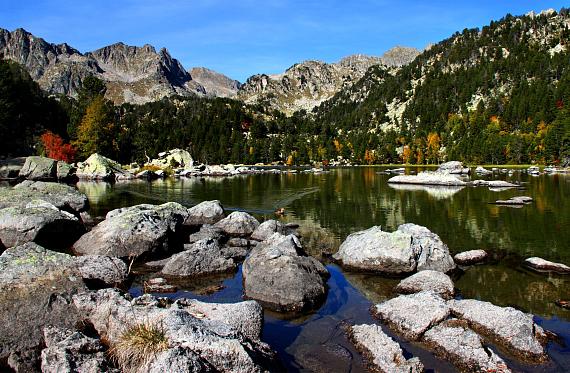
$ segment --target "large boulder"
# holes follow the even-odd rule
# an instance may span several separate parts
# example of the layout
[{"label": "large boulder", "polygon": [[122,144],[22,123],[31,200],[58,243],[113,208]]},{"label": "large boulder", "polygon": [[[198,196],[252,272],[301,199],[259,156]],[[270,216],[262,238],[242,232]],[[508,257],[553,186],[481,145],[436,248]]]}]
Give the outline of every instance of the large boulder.
[{"label": "large boulder", "polygon": [[55,180],[57,177],[57,165],[58,161],[53,159],[39,156],[28,156],[22,168],[19,173],[19,177],[23,179],[34,180]]},{"label": "large boulder", "polygon": [[15,371],[35,371],[44,337],[42,331],[45,326],[50,325],[66,328],[73,328],[79,319],[79,313],[71,301],[72,295],[87,290],[71,256],[47,250],[33,243],[6,250],[0,257],[0,305],[0,331],[0,366],[7,360]]},{"label": "large boulder", "polygon": [[27,180],[16,185],[12,188],[0,188],[0,208],[19,206],[24,207],[30,202],[34,200],[41,200],[50,203],[59,209],[72,213],[76,215],[80,212],[87,210],[89,205],[87,197],[83,194],[73,187],[63,184],[50,182],[34,181]]},{"label": "large boulder", "polygon": [[43,373],[82,372],[86,373],[107,372],[113,372],[120,373],[118,369],[113,368],[108,359],[104,347],[99,339],[89,337],[78,331],[48,326],[44,330],[44,338],[46,347],[41,353],[41,369]]},{"label": "large boulder", "polygon": [[434,325],[446,319],[450,313],[450,308],[445,301],[435,293],[431,291],[424,291],[419,293],[408,295],[402,295],[379,304],[372,308],[372,313],[381,320],[388,324],[389,327],[406,338],[415,341],[419,340],[426,331]]},{"label": "large boulder", "polygon": [[232,258],[226,257],[225,253],[217,240],[210,240],[199,241],[193,244],[185,246],[185,250],[172,256],[166,263],[160,272],[165,276],[186,277],[194,277],[227,272],[235,270],[236,264]]},{"label": "large boulder", "polygon": [[315,307],[324,300],[326,293],[326,285],[325,280],[328,276],[328,272],[322,264],[312,257],[304,255],[299,240],[293,235],[286,236],[276,233],[268,239],[254,248],[242,265],[244,293],[247,298],[257,300],[263,305],[271,309],[282,312],[298,312]]},{"label": "large boulder", "polygon": [[231,236],[250,236],[255,230],[259,226],[259,222],[254,217],[247,213],[239,211],[235,211],[225,218],[217,222],[214,226],[220,228],[227,234]]},{"label": "large boulder", "polygon": [[56,175],[58,180],[63,181],[69,181],[76,178],[76,168],[73,166],[67,163],[62,161],[58,161],[57,164],[57,168]]},{"label": "large boulder", "polygon": [[113,257],[98,255],[87,255],[85,256],[74,257],[75,266],[77,267],[81,276],[90,288],[98,288],[118,286],[126,281],[128,276],[128,268],[125,262],[117,258]]},{"label": "large boulder", "polygon": [[417,256],[417,271],[428,270],[434,270],[444,272],[448,272],[456,268],[456,266],[449,252],[449,249],[445,243],[443,243],[439,236],[425,227],[418,225],[409,223],[398,226],[398,231],[410,234],[412,237],[412,243],[413,249]]},{"label": "large boulder", "polygon": [[35,242],[41,245],[52,248],[55,247],[67,248],[85,232],[85,228],[78,218],[69,212],[63,211],[48,202],[39,200],[35,200],[22,207],[8,207],[0,210],[0,243],[7,248],[24,244],[28,242]]},{"label": "large boulder", "polygon": [[502,347],[506,352],[529,362],[540,362],[546,360],[545,344],[547,340],[547,336],[544,330],[534,322],[532,315],[524,313],[511,307],[500,307],[488,302],[470,299],[464,300],[453,300],[449,302],[452,314],[457,317],[466,321],[471,329],[489,338]]},{"label": "large boulder", "polygon": [[105,255],[125,258],[129,257],[133,258],[143,255],[164,254],[181,244],[181,237],[182,225],[187,217],[187,209],[178,203],[171,202],[160,205],[145,204],[113,210],[106,215],[106,219],[80,238],[73,247],[76,252],[82,255]]},{"label": "large boulder", "polygon": [[204,224],[206,225],[201,226],[198,231],[189,235],[188,240],[189,243],[194,243],[206,239],[210,239],[219,241],[224,240],[226,236],[222,229],[213,226],[208,224]]},{"label": "large boulder", "polygon": [[371,365],[376,369],[373,370],[383,373],[419,373],[424,371],[423,365],[417,357],[407,360],[399,344],[386,334],[382,330],[379,325],[357,325],[349,327],[349,336],[352,341],[359,352],[365,356]]},{"label": "large boulder", "polygon": [[267,220],[260,224],[255,230],[250,237],[252,240],[263,241],[269,238],[275,233],[286,234],[288,229],[280,222],[275,220]]},{"label": "large boulder", "polygon": [[119,176],[127,174],[122,168],[120,164],[104,156],[94,153],[83,162],[79,162],[77,165],[77,169],[76,174],[79,179],[99,180],[116,180]]},{"label": "large boulder", "polygon": [[449,299],[453,297],[454,293],[454,286],[453,282],[449,276],[442,272],[430,270],[424,270],[404,279],[396,286],[395,290],[400,293],[405,294],[410,294],[430,290],[434,292],[444,299]]},{"label": "large boulder", "polygon": [[484,250],[479,249],[477,250],[471,250],[459,253],[454,256],[454,260],[457,264],[462,265],[471,265],[482,262],[488,257],[488,253]]},{"label": "large boulder", "polygon": [[510,371],[505,362],[496,354],[490,349],[484,345],[481,337],[460,321],[451,319],[435,326],[427,331],[422,338],[422,342],[435,352],[437,356],[446,361],[452,362],[460,371],[467,372],[487,372],[506,373]]},{"label": "large boulder", "polygon": [[256,323],[257,331],[250,330],[254,325],[249,318],[254,312],[256,320],[262,317],[262,310],[245,307],[220,306],[225,312],[217,312],[211,309],[215,307],[189,303],[184,300],[180,300],[171,305],[166,304],[158,299],[147,295],[131,301],[115,290],[105,289],[97,292],[78,295],[74,296],[74,303],[97,332],[110,344],[111,348],[120,348],[119,342],[125,338],[125,330],[131,327],[137,327],[138,323],[144,322],[145,328],[154,328],[166,344],[162,352],[146,356],[148,367],[141,367],[146,371],[178,371],[181,366],[184,372],[210,371],[263,372],[278,367],[275,354],[268,345],[253,337],[261,332],[261,323]]},{"label": "large boulder", "polygon": [[188,210],[188,217],[184,224],[187,225],[195,225],[214,224],[221,220],[225,217],[224,209],[219,200],[214,200],[210,201],[205,201],[200,203],[193,207]]},{"label": "large boulder", "polygon": [[185,150],[179,149],[173,149],[168,151],[159,153],[157,158],[152,160],[149,164],[155,166],[162,168],[170,167],[175,168],[188,168],[193,167],[194,161],[189,152]]},{"label": "large boulder", "polygon": [[430,232],[427,228],[413,224],[404,224],[399,227],[397,231],[390,233],[382,231],[380,227],[376,226],[369,229],[351,234],[340,246],[338,251],[333,257],[347,267],[352,269],[392,274],[405,274],[423,270],[435,270],[443,272],[447,272],[454,269],[455,265],[447,247],[436,234]]}]

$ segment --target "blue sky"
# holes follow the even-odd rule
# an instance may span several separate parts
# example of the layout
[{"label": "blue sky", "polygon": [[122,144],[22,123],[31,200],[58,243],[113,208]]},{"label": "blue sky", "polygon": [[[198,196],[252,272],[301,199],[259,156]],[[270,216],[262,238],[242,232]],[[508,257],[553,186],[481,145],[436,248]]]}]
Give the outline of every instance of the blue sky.
[{"label": "blue sky", "polygon": [[394,1],[374,0],[353,1],[319,0],[296,1],[274,0],[257,1],[251,0],[117,0],[113,1],[101,0],[86,1],[78,0],[0,0],[0,27],[11,30],[21,27],[50,42],[66,42],[84,53],[120,41],[133,45],[153,44],[157,49],[164,47],[187,68],[195,66],[206,66],[243,82],[251,75],[258,73],[277,73],[302,60],[313,59],[334,62],[347,55],[358,53],[380,55],[394,45],[412,46],[420,49],[467,27],[480,27],[509,13],[517,15],[549,8],[559,9],[569,5],[563,1],[492,0],[466,1],[430,0],[413,1],[409,0]]}]

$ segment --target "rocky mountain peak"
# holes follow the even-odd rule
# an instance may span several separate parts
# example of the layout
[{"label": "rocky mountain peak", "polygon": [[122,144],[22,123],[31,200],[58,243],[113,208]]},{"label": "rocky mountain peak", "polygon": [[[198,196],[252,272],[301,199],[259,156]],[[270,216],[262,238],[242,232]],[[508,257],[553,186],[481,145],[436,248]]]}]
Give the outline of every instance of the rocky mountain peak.
[{"label": "rocky mountain peak", "polygon": [[213,70],[203,67],[195,67],[190,70],[190,74],[194,80],[204,87],[208,96],[227,97],[232,97],[236,95],[241,85],[239,81],[230,78]]}]

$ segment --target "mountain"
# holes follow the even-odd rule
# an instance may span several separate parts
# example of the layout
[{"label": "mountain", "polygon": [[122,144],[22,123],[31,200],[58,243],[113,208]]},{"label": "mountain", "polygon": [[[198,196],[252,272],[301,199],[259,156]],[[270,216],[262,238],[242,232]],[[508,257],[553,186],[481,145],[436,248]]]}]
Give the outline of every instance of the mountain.
[{"label": "mountain", "polygon": [[551,10],[516,17],[509,15],[482,28],[466,29],[428,48],[413,61],[393,74],[378,66],[371,67],[358,82],[336,94],[333,98],[317,107],[312,114],[315,121],[335,128],[336,136],[360,133],[362,142],[371,141],[368,145],[362,145],[360,149],[381,152],[388,137],[397,139],[392,145],[402,156],[402,149],[407,146],[417,162],[424,163],[430,135],[438,140],[439,151],[430,161],[447,157],[478,162],[510,162],[517,163],[535,161],[555,162],[561,159],[570,139],[570,128],[566,122],[567,108],[570,103],[570,52],[570,13],[566,8],[558,12]]},{"label": "mountain", "polygon": [[241,83],[213,70],[203,67],[195,67],[190,70],[190,74],[195,81],[204,87],[208,96],[223,97],[234,97],[241,86]]},{"label": "mountain", "polygon": [[157,100],[164,97],[174,95],[206,94],[206,89],[194,80],[177,59],[172,58],[166,49],[161,49],[158,53],[150,44],[142,47],[128,46],[122,43],[118,43],[84,54],[66,44],[52,44],[21,29],[10,32],[0,28],[0,58],[15,61],[24,67],[43,89],[52,94],[76,95],[82,81],[89,75],[94,75],[107,83],[107,98],[118,104],[126,102],[139,104]]},{"label": "mountain", "polygon": [[293,65],[283,73],[275,75],[260,74],[250,77],[238,92],[238,98],[249,104],[260,104],[283,112],[289,115],[296,111],[301,109],[309,111],[323,102],[331,98],[340,91],[348,88],[362,77],[371,66],[378,65],[383,69],[392,71],[411,62],[420,52],[414,48],[396,47],[380,57],[361,55],[354,55],[343,58],[339,62],[330,64],[324,62],[311,60]]}]

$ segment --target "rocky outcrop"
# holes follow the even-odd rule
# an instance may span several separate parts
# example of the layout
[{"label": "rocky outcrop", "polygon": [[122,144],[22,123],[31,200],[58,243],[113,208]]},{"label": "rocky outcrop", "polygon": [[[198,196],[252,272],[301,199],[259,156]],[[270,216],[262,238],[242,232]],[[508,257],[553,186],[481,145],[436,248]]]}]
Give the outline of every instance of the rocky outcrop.
[{"label": "rocky outcrop", "polygon": [[353,233],[341,244],[338,251],[333,257],[347,267],[358,270],[371,271],[390,274],[404,274],[428,269],[444,272],[453,270],[455,265],[447,247],[436,234],[430,232],[427,228],[413,224],[404,224],[399,227],[397,231],[390,233],[382,231],[380,227],[376,226],[364,231]]},{"label": "rocky outcrop", "polygon": [[185,150],[179,149],[173,149],[168,151],[159,153],[157,158],[150,161],[150,165],[162,168],[172,167],[173,168],[180,168],[191,167],[194,165],[194,161],[189,152]]},{"label": "rocky outcrop", "polygon": [[467,182],[461,180],[453,174],[443,173],[437,172],[426,171],[418,173],[417,175],[398,175],[393,177],[388,180],[388,183],[399,184],[425,185],[442,186],[464,186],[468,185]]},{"label": "rocky outcrop", "polygon": [[195,67],[190,70],[190,74],[195,81],[204,87],[206,95],[218,97],[234,97],[237,93],[241,85],[241,83],[213,70],[203,67]]},{"label": "rocky outcrop", "polygon": [[510,354],[533,363],[541,362],[546,360],[545,346],[547,339],[545,331],[533,321],[533,316],[522,312],[511,307],[500,307],[487,302],[470,299],[450,301],[450,309],[454,316],[466,321],[471,329],[491,339]]},{"label": "rocky outcrop", "polygon": [[0,304],[4,305],[0,309],[0,365],[7,360],[14,370],[21,371],[36,371],[35,367],[39,359],[40,348],[43,343],[43,328],[48,325],[71,329],[79,319],[79,313],[71,301],[71,295],[87,290],[71,256],[47,250],[33,243],[29,243],[5,251],[0,257]]},{"label": "rocky outcrop", "polygon": [[563,274],[570,274],[570,267],[564,264],[550,261],[537,257],[526,258],[524,262],[525,266],[537,271],[542,272],[553,272]]},{"label": "rocky outcrop", "polygon": [[184,251],[174,255],[167,261],[161,271],[162,275],[177,277],[195,277],[227,272],[235,270],[236,264],[232,258],[227,256],[225,252],[216,240],[208,239],[210,240],[202,240],[190,245],[185,245]]},{"label": "rocky outcrop", "polygon": [[481,337],[466,326],[465,323],[458,320],[447,320],[427,331],[423,336],[422,343],[435,352],[437,356],[444,360],[452,362],[461,372],[489,372],[506,373],[510,371],[505,362],[489,348],[484,345]]},{"label": "rocky outcrop", "polygon": [[449,299],[453,297],[455,292],[453,282],[449,276],[439,271],[425,270],[417,273],[403,280],[396,286],[395,290],[400,293],[405,294],[417,293],[423,291],[432,291],[445,299]]},{"label": "rocky outcrop", "polygon": [[77,170],[76,174],[79,179],[98,180],[114,180],[122,176],[127,176],[126,171],[122,169],[120,164],[110,159],[96,153],[94,153],[83,162],[79,162],[77,165]]},{"label": "rocky outcrop", "polygon": [[64,211],[70,212],[76,215],[86,210],[89,206],[87,197],[83,194],[73,187],[63,184],[47,182],[26,180],[12,188],[0,188],[0,208],[11,207],[24,207],[32,201],[39,200],[47,202]]},{"label": "rocky outcrop", "polygon": [[184,223],[186,225],[197,225],[214,224],[221,220],[225,217],[225,213],[224,209],[219,200],[214,200],[212,201],[205,201],[198,204],[189,209],[188,210],[188,217]]},{"label": "rocky outcrop", "polygon": [[99,334],[108,341],[111,346],[115,346],[121,339],[126,327],[134,325],[142,319],[148,326],[160,326],[161,333],[166,341],[166,349],[154,356],[148,356],[149,371],[181,371],[176,367],[184,367],[184,371],[208,371],[207,367],[213,371],[235,371],[262,372],[278,366],[275,353],[264,343],[252,337],[259,334],[261,330],[257,329],[258,321],[262,316],[262,310],[253,306],[219,306],[224,312],[214,311],[215,306],[206,306],[196,303],[180,300],[170,305],[148,295],[130,301],[114,290],[107,289],[92,293],[74,296],[74,303]]},{"label": "rocky outcrop", "polygon": [[365,357],[374,368],[374,370],[383,373],[419,373],[424,371],[423,365],[418,358],[406,359],[399,344],[391,338],[377,325],[356,325],[350,327],[348,332],[350,338],[359,352],[365,356]]},{"label": "rocky outcrop", "polygon": [[445,301],[435,293],[430,291],[424,291],[419,293],[408,295],[402,295],[379,304],[372,308],[372,313],[381,320],[387,323],[392,329],[408,339],[414,341],[418,341],[428,329],[446,319],[450,313],[450,308]]},{"label": "rocky outcrop", "polygon": [[470,250],[463,252],[459,253],[454,256],[454,260],[457,264],[462,265],[472,265],[483,261],[489,256],[485,250]]},{"label": "rocky outcrop", "polygon": [[67,248],[85,232],[85,228],[76,216],[70,213],[59,209],[50,203],[40,200],[34,200],[23,207],[8,207],[0,210],[0,243],[7,248],[24,244],[30,242],[35,242],[41,245],[52,248],[55,247]]},{"label": "rocky outcrop", "polygon": [[259,74],[251,77],[241,86],[238,92],[238,98],[249,104],[262,104],[290,115],[294,112],[303,109],[309,112],[315,107],[332,97],[341,90],[349,88],[362,77],[371,66],[381,65],[384,71],[410,63],[420,52],[412,48],[397,47],[387,52],[383,57],[360,55],[347,56],[336,63],[326,63],[321,61],[311,60],[295,64],[282,73],[274,75]]},{"label": "rocky outcrop", "polygon": [[106,215],[106,219],[80,238],[73,247],[76,252],[82,255],[105,255],[119,257],[138,257],[144,255],[164,254],[169,252],[176,246],[181,244],[181,237],[182,225],[187,216],[187,209],[177,203],[170,202],[160,205],[150,205],[146,204],[113,210]]},{"label": "rocky outcrop", "polygon": [[119,373],[120,371],[114,368],[108,359],[104,348],[99,339],[88,337],[81,332],[49,326],[44,329],[44,337],[46,348],[41,351],[41,369],[43,373],[80,372],[91,372],[89,373],[102,372]]},{"label": "rocky outcrop", "polygon": [[239,211],[234,211],[230,215],[214,224],[214,227],[219,228],[228,235],[233,236],[250,236],[255,230],[259,226],[259,222],[254,217],[247,213]]},{"label": "rocky outcrop", "polygon": [[242,268],[244,293],[247,298],[257,300],[263,305],[271,309],[282,312],[300,312],[314,307],[324,300],[326,293],[326,285],[325,280],[328,276],[328,272],[324,266],[314,258],[304,255],[299,240],[293,235],[286,236],[276,233],[254,248],[244,262]]}]

